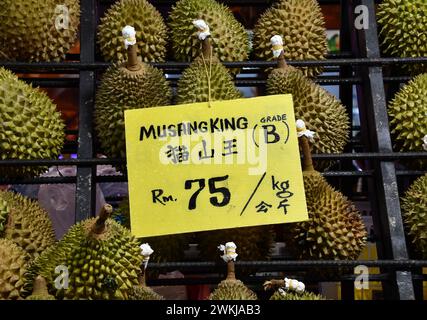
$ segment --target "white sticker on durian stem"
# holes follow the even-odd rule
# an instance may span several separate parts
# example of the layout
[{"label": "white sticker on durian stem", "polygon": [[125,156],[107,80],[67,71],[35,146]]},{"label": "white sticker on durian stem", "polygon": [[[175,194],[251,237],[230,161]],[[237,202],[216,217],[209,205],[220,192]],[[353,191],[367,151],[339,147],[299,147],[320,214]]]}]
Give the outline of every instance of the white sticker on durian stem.
[{"label": "white sticker on durian stem", "polygon": [[126,141],[130,206],[132,232],[135,236],[142,237],[220,229],[302,221],[308,220],[292,99],[289,94],[245,99],[211,102],[209,107],[208,103],[200,103],[129,110],[125,111]]}]

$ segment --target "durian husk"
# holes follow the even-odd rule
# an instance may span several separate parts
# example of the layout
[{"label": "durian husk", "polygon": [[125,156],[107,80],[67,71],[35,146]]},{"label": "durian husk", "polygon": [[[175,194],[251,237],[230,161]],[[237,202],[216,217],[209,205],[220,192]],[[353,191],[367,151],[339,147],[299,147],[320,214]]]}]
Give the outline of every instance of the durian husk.
[{"label": "durian husk", "polygon": [[[314,153],[342,153],[346,144],[348,143],[350,134],[350,120],[345,107],[341,104],[339,100],[332,95],[327,91],[304,76],[302,72],[292,66],[286,65],[282,68],[277,68],[272,71],[268,77],[267,84],[267,93],[271,95],[280,94],[293,94],[294,110],[296,119],[301,119],[305,122],[307,129],[315,131],[314,140],[312,147]],[[330,161],[315,161],[315,169],[322,171],[334,164]]]},{"label": "durian husk", "polygon": [[282,294],[281,292],[277,291],[270,297],[270,300],[327,300],[324,296],[310,292],[305,291],[302,293],[290,292],[286,292],[286,294]]},{"label": "durian husk", "polygon": [[287,229],[288,234],[287,237],[294,240],[287,243],[290,250],[300,259],[352,260],[357,259],[366,244],[367,232],[360,214],[352,202],[347,199],[343,194],[337,191],[327,183],[320,173],[313,171],[303,171],[304,184],[309,220],[289,225]]},{"label": "durian husk", "polygon": [[[238,99],[242,97],[241,93],[235,86],[232,77],[228,71],[218,60],[215,56],[209,56],[205,58],[200,56],[186,69],[184,71],[178,83],[176,102],[177,104],[181,104],[201,102],[208,102],[210,98],[210,101]],[[209,88],[210,90],[210,96],[209,95]]]},{"label": "durian husk", "polygon": [[244,285],[240,280],[224,280],[219,283],[218,287],[213,291],[209,297],[209,300],[257,300],[257,297],[255,293]]},{"label": "durian husk", "polygon": [[127,25],[134,26],[136,33],[137,45],[137,52],[143,62],[161,62],[165,61],[167,51],[168,35],[168,31],[161,15],[155,7],[146,0],[118,0],[107,11],[104,17],[101,18],[98,30],[98,44],[103,56],[106,61],[114,62],[125,61],[127,57],[126,49],[123,45],[122,28]]},{"label": "durian husk", "polygon": [[[101,84],[97,92],[96,97],[94,117],[95,129],[102,148],[107,156],[114,158],[126,158],[124,115],[125,110],[169,105],[171,101],[172,93],[168,83],[161,70],[144,63],[140,64],[141,69],[137,71],[131,71],[126,68],[126,63],[121,64],[115,64],[106,71],[102,78]],[[117,167],[121,171],[125,171],[125,167]]]},{"label": "durian husk", "polygon": [[[320,7],[316,0],[280,0],[260,16],[254,28],[253,44],[255,58],[262,60],[273,60],[273,56],[271,50],[270,38],[275,35],[279,35],[283,37],[285,60],[324,60],[328,51],[325,23]],[[313,77],[322,73],[323,67],[300,67],[305,76]]]},{"label": "durian husk", "polygon": [[6,201],[5,200],[0,198],[0,238],[3,237],[3,234],[6,228],[6,227],[8,220],[9,208]]},{"label": "durian husk", "polygon": [[[46,61],[60,61],[64,59],[66,54],[75,42],[79,28],[80,18],[80,7],[79,0],[2,0],[0,3],[0,43],[0,60],[14,60],[35,62]],[[68,25],[63,25],[67,19]]]},{"label": "durian husk", "polygon": [[[379,37],[382,51],[384,55],[395,57],[423,57],[427,56],[427,35],[425,27],[427,23],[427,2],[423,0],[384,0],[378,5],[377,12],[377,19],[379,27]],[[427,72],[427,63],[421,64],[413,64],[406,66],[406,70],[415,75],[420,73]]]},{"label": "durian husk", "polygon": [[129,295],[129,300],[164,300],[164,297],[163,297],[150,288],[146,286],[143,286],[139,285],[133,287]]},{"label": "durian husk", "polygon": [[427,174],[425,174],[414,181],[414,182],[405,193],[401,203],[402,213],[403,218],[407,233],[411,240],[411,244],[415,250],[416,253],[420,255],[422,259],[427,259]]},{"label": "durian husk", "polygon": [[[148,243],[156,250],[150,257],[150,261],[157,262],[171,262],[182,261],[185,254],[184,251],[188,249],[191,237],[189,234],[178,234],[174,235],[169,235],[163,236],[142,238],[138,240],[141,243]],[[113,213],[112,218],[117,221],[125,227],[130,229],[130,215],[129,200],[128,198],[124,198],[117,209]],[[154,272],[148,271],[152,274]]]},{"label": "durian husk", "polygon": [[12,241],[7,239],[0,239],[0,299],[6,299],[11,300],[20,299],[24,284],[24,275],[26,271],[30,257],[26,252]]},{"label": "durian husk", "polygon": [[[388,112],[391,134],[394,144],[394,149],[399,152],[420,152],[424,151],[422,138],[427,134],[427,73],[414,77],[410,82],[400,89],[388,106]],[[412,168],[422,170],[427,169],[427,160],[418,160],[404,161],[403,163]]]},{"label": "durian husk", "polygon": [[175,3],[169,16],[169,26],[171,30],[172,50],[176,61],[193,61],[199,54],[201,47],[201,43],[197,37],[197,29],[193,26],[192,21],[198,19],[204,19],[210,28],[213,51],[220,61],[242,61],[247,60],[249,49],[249,38],[243,26],[237,21],[228,7],[213,0],[180,0]]},{"label": "durian husk", "polygon": [[[0,67],[0,117],[2,125],[0,131],[0,160],[8,160],[17,159],[22,160],[45,159],[50,159],[58,157],[63,146],[65,137],[64,128],[64,123],[61,117],[61,113],[56,110],[56,106],[45,93],[19,80],[17,76],[8,70]],[[0,166],[0,176],[12,178],[23,177],[33,177],[47,171],[47,167],[33,166],[18,166],[16,167]]]},{"label": "durian husk", "polygon": [[26,251],[32,258],[36,257],[49,247],[55,243],[55,235],[52,224],[48,214],[36,201],[15,193],[7,191],[0,191],[0,202],[4,205],[3,214],[7,209],[7,223],[3,228],[2,237],[11,240]]},{"label": "durian husk", "polygon": [[[139,268],[142,262],[139,245],[136,239],[131,235],[129,230],[123,227],[111,219],[97,221],[106,215],[101,215],[97,218],[88,219],[74,225],[58,244],[35,261],[26,275],[26,289],[30,291],[35,274],[40,274],[47,280],[49,290],[55,293],[56,298],[75,299],[129,299],[130,293],[133,287],[139,284],[138,278]],[[69,279],[68,288],[55,288],[54,281],[57,276],[54,269],[59,265],[68,266]]]}]

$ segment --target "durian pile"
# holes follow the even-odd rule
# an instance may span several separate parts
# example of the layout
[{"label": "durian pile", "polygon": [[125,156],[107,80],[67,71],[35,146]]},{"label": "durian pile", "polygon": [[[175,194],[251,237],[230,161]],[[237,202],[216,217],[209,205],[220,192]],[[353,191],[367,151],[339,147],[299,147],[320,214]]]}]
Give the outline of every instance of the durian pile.
[{"label": "durian pile", "polygon": [[[381,47],[385,56],[400,57],[423,57],[427,56],[427,32],[425,27],[427,24],[427,2],[424,0],[384,0],[378,5],[377,14],[377,19],[379,26],[379,36],[381,40]],[[427,64],[418,64],[407,66],[411,73],[416,74],[423,72],[427,72]]]}]

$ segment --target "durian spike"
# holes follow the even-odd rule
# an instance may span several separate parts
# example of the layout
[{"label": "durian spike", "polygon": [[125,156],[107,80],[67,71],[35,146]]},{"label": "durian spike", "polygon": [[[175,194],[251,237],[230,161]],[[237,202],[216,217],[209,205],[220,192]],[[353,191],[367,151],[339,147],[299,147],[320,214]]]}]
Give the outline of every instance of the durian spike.
[{"label": "durian spike", "polygon": [[47,283],[44,277],[38,275],[35,279],[34,281],[32,295],[36,295],[45,296],[49,295],[47,287]]},{"label": "durian spike", "polygon": [[131,26],[125,26],[122,30],[122,34],[124,38],[124,42],[125,46],[127,49],[127,56],[128,60],[126,64],[126,68],[129,70],[134,72],[139,71],[142,67],[138,60],[137,55],[137,50],[135,34],[136,35],[135,29]]},{"label": "durian spike", "polygon": [[283,279],[277,280],[278,279],[274,279],[264,282],[263,287],[265,291],[278,288],[280,287],[284,287],[285,286],[285,282]]},{"label": "durian spike", "polygon": [[274,35],[270,40],[271,46],[272,44],[272,49],[274,57],[277,58],[277,66],[279,69],[283,69],[287,67],[287,62],[286,64],[283,46],[283,41],[281,36],[277,35]]},{"label": "durian spike", "polygon": [[315,171],[313,164],[311,153],[311,150],[309,142],[309,137],[306,135],[313,135],[314,133],[306,129],[304,121],[300,120],[296,121],[297,130],[299,134],[299,144],[302,150],[303,156],[303,171]]},{"label": "durian spike", "polygon": [[108,204],[104,204],[104,205],[101,209],[99,216],[96,221],[92,228],[91,232],[94,234],[98,234],[98,235],[103,233],[105,229],[105,223],[108,218],[109,218],[113,211],[112,205]]}]

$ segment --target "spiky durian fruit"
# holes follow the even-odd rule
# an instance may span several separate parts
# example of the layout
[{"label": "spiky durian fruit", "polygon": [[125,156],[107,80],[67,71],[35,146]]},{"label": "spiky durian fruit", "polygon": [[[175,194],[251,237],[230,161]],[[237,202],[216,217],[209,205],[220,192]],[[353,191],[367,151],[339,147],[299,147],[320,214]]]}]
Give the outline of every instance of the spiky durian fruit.
[{"label": "spiky durian fruit", "polygon": [[[59,154],[63,145],[65,136],[64,131],[64,124],[61,118],[61,113],[57,112],[56,107],[47,95],[18,79],[18,77],[8,70],[0,67],[0,117],[1,121],[0,132],[0,160],[14,159],[27,160],[49,158],[47,159],[56,158]],[[32,177],[41,173],[48,168],[35,166],[27,167],[14,167],[0,166],[0,176],[7,177]]]},{"label": "spiky durian fruit", "polygon": [[225,6],[213,0],[179,0],[173,7],[169,17],[169,24],[172,34],[172,47],[175,59],[178,61],[191,61],[199,55],[201,44],[196,37],[196,30],[192,25],[192,21],[198,19],[203,19],[210,26],[210,30],[214,54],[218,57],[220,61],[243,61],[248,58],[249,44],[248,36],[244,28],[235,18],[230,10]]},{"label": "spiky durian fruit", "polygon": [[[304,76],[302,72],[293,67],[285,64],[284,66],[273,70],[268,77],[267,84],[267,93],[271,95],[278,94],[292,94],[293,98],[295,118],[304,120],[308,129],[317,131],[314,137],[313,150],[314,153],[342,153],[346,144],[349,140],[350,132],[350,120],[345,107],[330,93]],[[318,170],[324,169],[331,165],[331,161],[318,161],[314,164]]]},{"label": "spiky durian fruit", "polygon": [[103,56],[106,61],[124,61],[126,58],[126,50],[123,46],[122,28],[126,25],[134,25],[137,38],[142,40],[137,45],[137,54],[141,57],[143,62],[161,62],[165,60],[167,48],[166,48],[168,37],[167,28],[161,15],[154,6],[145,0],[119,0],[109,8],[106,14],[101,20],[98,31],[98,43]]},{"label": "spiky durian fruit", "polygon": [[235,87],[232,79],[228,71],[217,59],[213,58],[211,66],[211,72],[209,72],[209,61],[198,58],[184,71],[181,78],[178,83],[178,87],[176,100],[177,104],[193,103],[200,102],[205,102],[209,101],[209,87],[210,89],[210,97],[211,101],[220,100],[228,100],[237,99],[242,97],[240,91]]},{"label": "spiky durian fruit", "polygon": [[0,3],[0,44],[4,44],[0,48],[0,59],[28,61],[59,61],[65,58],[65,55],[74,43],[77,35],[80,19],[80,9],[79,0],[2,0]]},{"label": "spiky durian fruit", "polygon": [[[414,78],[398,92],[388,106],[388,112],[392,138],[393,138],[395,150],[404,152],[413,151],[424,151],[422,138],[427,134],[427,72]],[[411,166],[417,167],[422,169],[427,166],[427,160],[421,160],[416,163],[411,160]]]},{"label": "spiky durian fruit", "polygon": [[406,192],[401,203],[403,219],[413,246],[423,259],[427,259],[427,173],[426,175],[419,177],[410,187]]},{"label": "spiky durian fruit", "polygon": [[55,236],[51,221],[46,211],[40,207],[37,201],[32,200],[16,193],[5,191],[0,191],[0,204],[3,204],[4,222],[3,227],[0,221],[0,228],[5,229],[0,233],[0,237],[12,240],[27,252],[33,257],[37,256],[44,250],[55,243]]},{"label": "spiky durian fruit", "polygon": [[[44,254],[31,265],[26,276],[27,285],[25,289],[30,290],[35,275],[40,274],[47,280],[49,289],[53,291],[57,298],[76,299],[128,299],[133,286],[138,285],[138,274],[142,259],[138,242],[127,229],[108,218],[112,211],[112,206],[105,205],[99,217],[85,220],[73,226],[60,242]],[[54,285],[55,278],[59,276],[55,270],[57,266],[61,266],[68,271],[68,288]]]},{"label": "spiky durian fruit", "polygon": [[48,292],[46,280],[42,277],[41,276],[37,276],[35,280],[34,279],[33,291],[31,295],[26,298],[26,300],[55,300],[55,297]]},{"label": "spiky durian fruit", "polygon": [[200,250],[200,254],[203,260],[210,260],[215,256],[216,248],[212,246],[212,243],[219,243],[223,239],[233,239],[234,242],[239,244],[239,260],[244,261],[251,261],[255,260],[259,261],[269,259],[274,243],[275,234],[273,226],[265,225],[267,226],[262,226],[238,228],[201,232],[197,234],[198,249]]},{"label": "spiky durian fruit", "polygon": [[289,225],[287,229],[287,236],[289,240],[287,244],[292,252],[301,259],[321,259],[342,260],[357,259],[366,244],[367,232],[360,214],[352,202],[350,201],[342,194],[329,185],[319,172],[314,171],[311,158],[310,149],[307,136],[310,132],[305,126],[303,121],[297,120],[297,129],[300,134],[300,143],[304,153],[303,175],[306,201],[309,220]]},{"label": "spiky durian fruit", "polygon": [[228,242],[224,245],[220,245],[218,248],[225,254],[221,258],[227,263],[227,277],[225,280],[221,281],[217,288],[213,291],[209,297],[210,300],[256,300],[257,298],[256,294],[251,290],[244,285],[242,281],[236,279],[235,274],[235,267],[234,262],[237,258],[236,249],[237,248],[234,242]]},{"label": "spiky durian fruit", "polygon": [[[272,36],[279,35],[283,37],[284,43],[284,52],[286,60],[324,60],[327,53],[327,40],[324,19],[319,5],[316,0],[281,0],[276,3],[261,16],[255,25],[253,41],[254,53],[257,58],[264,60],[272,60],[271,49],[269,41]],[[301,68],[306,76],[316,76],[322,72],[322,67],[303,67]]]},{"label": "spiky durian fruit", "polygon": [[[383,52],[387,55],[395,57],[422,57],[427,56],[427,32],[425,26],[427,23],[427,2],[424,0],[384,0],[378,5],[377,14],[377,18],[380,30],[379,35]],[[427,64],[408,65],[411,72],[416,74],[427,71]]]},{"label": "spiky durian fruit", "polygon": [[277,290],[270,298],[270,300],[326,300],[326,298],[321,295],[310,292],[306,292],[306,291],[302,293],[291,292],[281,291]]},{"label": "spiky durian fruit", "polygon": [[[127,63],[115,64],[106,71],[103,77],[99,88],[96,95],[95,112],[95,128],[102,148],[108,156],[115,158],[126,158],[125,141],[124,111],[130,109],[161,106],[170,104],[172,93],[168,83],[163,75],[162,71],[145,63],[138,62],[136,58],[136,44],[129,46],[128,52],[129,55]],[[124,33],[127,27],[122,29]]]},{"label": "spiky durian fruit", "polygon": [[19,299],[24,285],[24,276],[30,257],[26,252],[12,241],[7,239],[0,239],[0,299]]},{"label": "spiky durian fruit", "polygon": [[[190,234],[177,234],[175,235],[167,235],[163,236],[151,237],[139,239],[140,242],[147,242],[155,248],[156,248],[156,252],[152,255],[151,260],[157,262],[171,262],[178,261],[182,260],[184,255],[184,251],[188,249],[188,246],[190,242]],[[129,201],[126,197],[120,204],[118,209],[115,210],[112,216],[112,218],[130,230],[130,214]]]},{"label": "spiky durian fruit", "polygon": [[131,291],[129,295],[129,300],[164,300],[164,298],[160,295],[155,292],[150,288],[145,286],[134,286]]}]

